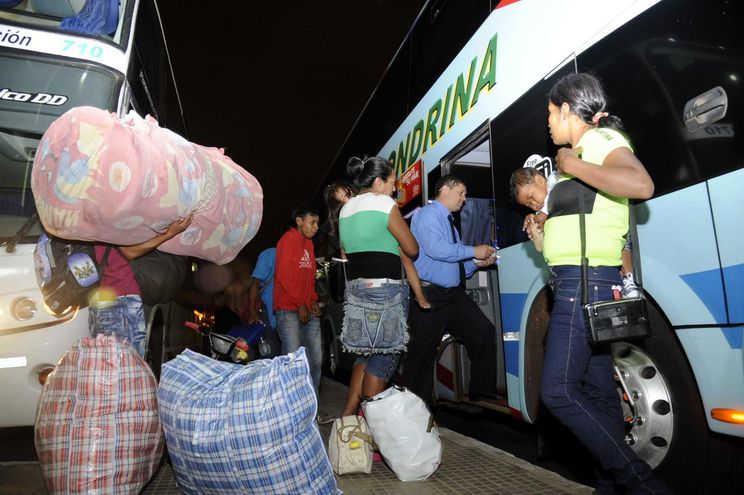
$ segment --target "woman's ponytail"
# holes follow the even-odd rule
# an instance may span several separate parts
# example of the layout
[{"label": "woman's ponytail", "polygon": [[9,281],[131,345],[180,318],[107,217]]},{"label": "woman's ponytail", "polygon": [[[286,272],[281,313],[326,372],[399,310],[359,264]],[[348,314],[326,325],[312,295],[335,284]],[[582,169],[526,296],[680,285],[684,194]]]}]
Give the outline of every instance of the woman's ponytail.
[{"label": "woman's ponytail", "polygon": [[388,160],[375,156],[367,158],[361,159],[357,157],[351,157],[347,163],[347,173],[352,180],[353,184],[357,190],[371,187],[377,177],[384,181],[387,180],[390,175],[394,170],[392,163]]}]

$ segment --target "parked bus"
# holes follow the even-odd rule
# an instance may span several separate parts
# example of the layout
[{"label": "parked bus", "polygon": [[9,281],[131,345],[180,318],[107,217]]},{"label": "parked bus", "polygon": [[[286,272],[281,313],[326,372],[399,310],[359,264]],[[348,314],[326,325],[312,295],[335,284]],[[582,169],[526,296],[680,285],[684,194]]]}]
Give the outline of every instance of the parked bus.
[{"label": "parked bus", "polygon": [[[347,157],[373,153],[393,160],[402,188],[397,201],[407,216],[433,198],[432,186],[443,174],[454,173],[467,181],[468,199],[459,219],[464,242],[472,245],[498,241],[501,259],[497,268],[475,273],[466,289],[497,328],[498,391],[506,398],[494,407],[532,424],[547,412],[540,403],[540,376],[552,295],[544,260],[521,230],[526,211],[509,199],[509,174],[528,160],[552,159],[556,153],[547,129],[547,94],[553,84],[567,72],[591,72],[602,78],[611,99],[610,110],[622,117],[638,156],[657,185],[653,199],[632,203],[635,270],[649,303],[652,336],[642,341],[613,343],[612,350],[618,372],[618,390],[628,419],[626,440],[677,493],[729,493],[743,472],[744,402],[744,235],[742,229],[744,214],[744,38],[741,34],[744,12],[741,3],[724,1],[664,0],[504,0],[461,2],[430,1],[424,7],[334,161],[328,177],[341,177]],[[469,362],[465,351],[454,339],[444,336],[436,373],[436,394],[440,400],[467,401]],[[338,317],[327,317],[324,324],[330,356],[339,361]],[[327,315],[340,314],[340,308],[328,308]]]},{"label": "parked bus", "polygon": [[[82,1],[60,2],[25,0],[12,7],[0,8],[0,177],[0,288],[0,427],[32,425],[41,382],[67,349],[81,337],[88,335],[87,308],[57,318],[46,310],[36,281],[32,254],[42,227],[33,218],[35,207],[30,182],[33,161],[40,138],[51,122],[71,108],[84,105],[96,106],[123,115],[132,109],[141,115],[151,114],[163,125],[185,136],[186,128],[162,28],[157,2],[153,0],[120,0],[117,12],[110,12],[103,29],[112,31],[106,34],[84,34],[61,29],[62,19],[73,16],[84,6]],[[152,308],[147,312],[153,368],[158,370],[163,354],[171,344],[165,331],[170,320],[184,321],[186,317],[175,318],[175,304]]]}]

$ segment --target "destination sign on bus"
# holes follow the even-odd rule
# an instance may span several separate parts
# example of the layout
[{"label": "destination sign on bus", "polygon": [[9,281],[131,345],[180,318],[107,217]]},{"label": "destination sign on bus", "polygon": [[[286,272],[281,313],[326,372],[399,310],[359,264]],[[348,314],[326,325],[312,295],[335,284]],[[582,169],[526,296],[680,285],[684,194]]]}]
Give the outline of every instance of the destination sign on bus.
[{"label": "destination sign on bus", "polygon": [[466,70],[461,70],[455,79],[449,82],[445,92],[437,98],[425,114],[408,132],[396,148],[390,151],[389,160],[395,164],[396,175],[399,176],[442,137],[476,105],[481,95],[489,93],[496,83],[497,34],[493,34],[481,56],[474,56]]},{"label": "destination sign on bus", "polygon": [[63,33],[49,32],[18,27],[0,23],[0,46],[74,58],[99,63],[124,73],[126,69],[126,60],[125,53],[120,49],[110,44],[95,39]]}]

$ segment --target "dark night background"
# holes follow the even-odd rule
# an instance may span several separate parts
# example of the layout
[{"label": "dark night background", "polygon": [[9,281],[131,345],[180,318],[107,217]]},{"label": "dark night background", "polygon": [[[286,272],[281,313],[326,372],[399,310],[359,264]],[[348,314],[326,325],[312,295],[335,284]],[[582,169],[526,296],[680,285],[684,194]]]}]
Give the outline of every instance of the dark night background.
[{"label": "dark night background", "polygon": [[281,225],[288,220],[294,205],[314,199],[322,186],[328,169],[360,113],[425,2],[421,0],[318,0],[247,1],[215,0],[207,4],[177,0],[160,0],[159,7],[188,128],[189,139],[197,144],[226,148],[226,154],[256,177],[264,189],[264,217],[258,234],[239,255],[252,263],[261,250],[276,243]]}]

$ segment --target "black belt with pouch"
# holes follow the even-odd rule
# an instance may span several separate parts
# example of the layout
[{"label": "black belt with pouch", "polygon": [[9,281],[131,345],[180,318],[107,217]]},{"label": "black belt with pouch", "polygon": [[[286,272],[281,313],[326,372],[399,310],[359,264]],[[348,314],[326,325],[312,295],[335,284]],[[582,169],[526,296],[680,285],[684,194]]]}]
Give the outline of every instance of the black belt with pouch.
[{"label": "black belt with pouch", "polygon": [[440,286],[432,283],[422,281],[422,290],[432,309],[439,308],[454,303],[459,298],[462,291],[462,288],[458,286],[449,288]]},{"label": "black belt with pouch", "polygon": [[589,338],[592,345],[597,345],[620,341],[624,341],[640,339],[650,335],[650,328],[645,297],[640,297],[608,301],[599,301],[588,304],[588,260],[586,256],[586,232],[583,195],[585,185],[579,181],[579,207],[580,219],[581,255],[582,306]]}]

